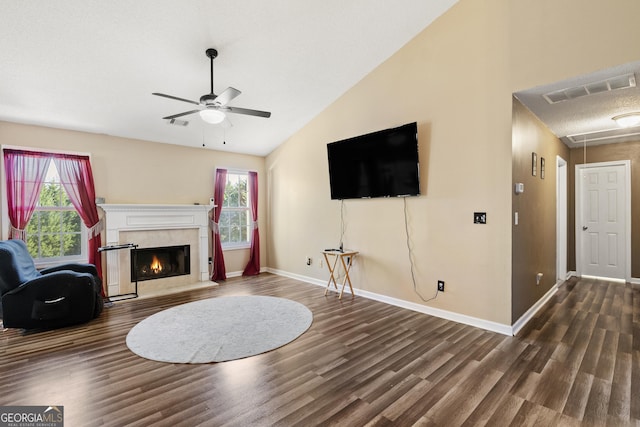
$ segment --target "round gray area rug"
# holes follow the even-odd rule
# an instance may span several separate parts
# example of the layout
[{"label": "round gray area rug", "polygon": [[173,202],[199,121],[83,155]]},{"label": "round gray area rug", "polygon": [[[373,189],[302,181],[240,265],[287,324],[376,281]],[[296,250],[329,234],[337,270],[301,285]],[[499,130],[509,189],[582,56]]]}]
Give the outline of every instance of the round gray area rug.
[{"label": "round gray area rug", "polygon": [[280,347],[294,340],[309,328],[313,319],[311,311],[304,305],[287,299],[267,296],[228,296],[197,301],[170,308],[146,318],[131,329],[126,338],[126,343],[130,350],[142,357],[158,361],[176,363],[204,363],[228,361],[258,354]]}]

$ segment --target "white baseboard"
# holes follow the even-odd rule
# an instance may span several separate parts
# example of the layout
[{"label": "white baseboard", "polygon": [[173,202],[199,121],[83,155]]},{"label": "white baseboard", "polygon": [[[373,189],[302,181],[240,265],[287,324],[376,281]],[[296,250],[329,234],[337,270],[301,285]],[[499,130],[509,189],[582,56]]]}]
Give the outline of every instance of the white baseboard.
[{"label": "white baseboard", "polygon": [[512,335],[516,335],[535,315],[549,300],[557,291],[560,284],[564,283],[564,281],[559,281],[540,299],[531,307],[512,325]]},{"label": "white baseboard", "polygon": [[[233,272],[226,272],[226,277],[229,278],[239,277],[242,276],[243,272],[244,271],[237,271]],[[262,267],[261,268],[260,272],[268,272],[269,270],[268,268]]]},{"label": "white baseboard", "polygon": [[242,276],[243,271],[236,271],[234,272],[226,272],[226,278],[231,278],[238,277]]},{"label": "white baseboard", "polygon": [[265,270],[273,274],[298,280],[308,283],[320,286],[326,286],[327,282],[326,280],[317,279],[281,270],[270,268],[268,268]]},{"label": "white baseboard", "polygon": [[414,311],[472,326],[498,333],[505,335],[512,335],[512,331],[511,326],[491,321],[431,307],[391,297],[386,296],[363,290],[354,290],[359,295],[371,299]]},{"label": "white baseboard", "polygon": [[[423,305],[391,297],[360,289],[354,287],[354,292],[359,296],[418,312],[476,327],[505,335],[513,335],[511,326],[449,311],[430,307]],[[328,281],[313,278],[297,274],[269,268],[268,271],[274,274],[295,279],[312,284],[325,287]],[[347,287],[344,293],[350,293]]]},{"label": "white baseboard", "polygon": [[[564,280],[559,280],[551,289],[512,325],[503,324],[435,308],[355,288],[354,292],[359,296],[418,312],[476,327],[498,333],[511,336],[516,335],[535,315],[549,300],[557,291],[560,285],[564,284]],[[267,268],[262,271],[267,271],[280,276],[287,277],[323,287],[327,286],[327,281],[271,268]],[[578,274],[574,271],[569,271],[566,276],[566,280]],[[630,282],[636,284],[640,284],[640,278],[632,278]],[[345,288],[345,293],[350,293],[349,289]]]}]

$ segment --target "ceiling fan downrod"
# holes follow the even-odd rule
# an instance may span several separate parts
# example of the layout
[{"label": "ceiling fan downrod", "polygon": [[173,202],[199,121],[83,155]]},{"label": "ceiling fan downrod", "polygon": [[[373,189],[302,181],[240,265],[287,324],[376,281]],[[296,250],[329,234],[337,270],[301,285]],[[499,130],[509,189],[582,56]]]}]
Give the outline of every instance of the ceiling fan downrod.
[{"label": "ceiling fan downrod", "polygon": [[210,59],[210,81],[211,87],[210,94],[214,96],[213,75],[213,59],[217,58],[218,53],[216,49],[210,48],[206,50],[206,54]]}]

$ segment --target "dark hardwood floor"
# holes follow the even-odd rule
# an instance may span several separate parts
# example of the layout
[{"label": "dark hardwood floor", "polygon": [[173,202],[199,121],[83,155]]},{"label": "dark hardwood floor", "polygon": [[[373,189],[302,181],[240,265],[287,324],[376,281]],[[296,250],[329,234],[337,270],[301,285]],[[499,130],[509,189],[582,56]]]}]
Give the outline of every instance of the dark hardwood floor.
[{"label": "dark hardwood floor", "polygon": [[[505,336],[388,305],[356,296],[339,301],[334,293],[326,297],[320,287],[266,273],[256,277],[231,279],[217,287],[152,298],[119,302],[87,325],[34,333],[10,329],[0,334],[0,405],[64,405],[65,426],[169,426],[332,425],[351,426],[470,425],[505,426],[640,425],[640,286],[571,278],[518,337]],[[213,364],[189,365],[161,363],[140,358],[126,348],[125,335],[141,319],[171,306],[203,298],[243,294],[282,296],[305,304],[315,314],[311,328],[294,342],[272,352],[236,361]]]}]

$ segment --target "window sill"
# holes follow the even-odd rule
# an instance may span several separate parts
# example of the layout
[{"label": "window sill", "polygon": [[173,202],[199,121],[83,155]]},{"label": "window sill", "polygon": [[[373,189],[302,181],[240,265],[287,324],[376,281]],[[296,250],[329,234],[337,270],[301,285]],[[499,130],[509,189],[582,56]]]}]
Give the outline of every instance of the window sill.
[{"label": "window sill", "polygon": [[223,252],[226,251],[241,250],[250,249],[252,245],[248,244],[243,244],[241,245],[235,245],[223,246],[222,248]]}]

